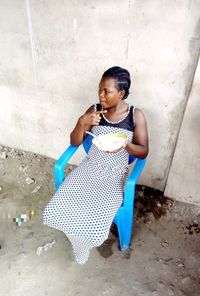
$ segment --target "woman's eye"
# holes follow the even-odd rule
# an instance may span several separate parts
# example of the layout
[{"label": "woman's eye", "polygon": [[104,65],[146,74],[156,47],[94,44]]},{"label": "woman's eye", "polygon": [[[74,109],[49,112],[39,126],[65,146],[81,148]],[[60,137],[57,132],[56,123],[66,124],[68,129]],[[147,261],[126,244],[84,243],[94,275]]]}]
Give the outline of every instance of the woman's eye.
[{"label": "woman's eye", "polygon": [[100,90],[100,88],[98,92],[100,95],[103,91],[104,94],[108,94],[112,93],[112,92],[106,89]]}]

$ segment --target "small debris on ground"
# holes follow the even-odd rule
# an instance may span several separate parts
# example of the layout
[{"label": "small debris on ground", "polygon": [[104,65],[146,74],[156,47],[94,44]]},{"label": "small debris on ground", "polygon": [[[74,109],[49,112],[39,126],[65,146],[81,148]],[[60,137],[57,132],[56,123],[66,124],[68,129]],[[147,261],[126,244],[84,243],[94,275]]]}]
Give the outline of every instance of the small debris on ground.
[{"label": "small debris on ground", "polygon": [[2,159],[6,159],[7,156],[6,151],[2,151],[1,153],[0,151],[0,158]]},{"label": "small debris on ground", "polygon": [[191,235],[195,233],[198,234],[200,233],[200,225],[199,227],[200,223],[196,220],[192,220],[191,223],[190,222],[187,226],[186,224],[186,229],[187,229],[189,234]]},{"label": "small debris on ground", "polygon": [[28,214],[22,214],[18,217],[13,218],[13,222],[17,225],[15,226],[20,226],[23,222],[27,222],[28,221],[34,217],[36,216],[36,211],[34,210],[30,210]]},{"label": "small debris on ground", "polygon": [[162,241],[161,244],[161,246],[165,248],[169,247],[169,243],[165,241]]},{"label": "small debris on ground", "polygon": [[50,248],[55,244],[55,240],[51,241],[42,246],[39,246],[36,251],[36,253],[39,257],[44,251],[46,251]]},{"label": "small debris on ground", "polygon": [[29,185],[35,182],[35,179],[31,178],[27,177],[29,178],[26,178],[26,183]]},{"label": "small debris on ground", "polygon": [[25,239],[29,239],[33,237],[34,233],[35,232],[30,232],[25,238]]},{"label": "small debris on ground", "polygon": [[40,188],[40,186],[38,186],[31,192],[33,193],[37,193]]}]

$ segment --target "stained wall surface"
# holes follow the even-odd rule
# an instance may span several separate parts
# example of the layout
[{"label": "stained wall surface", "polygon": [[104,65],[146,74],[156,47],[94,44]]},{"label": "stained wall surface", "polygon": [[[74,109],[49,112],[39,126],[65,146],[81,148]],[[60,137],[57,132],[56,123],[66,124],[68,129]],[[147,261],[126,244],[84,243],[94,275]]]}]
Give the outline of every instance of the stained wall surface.
[{"label": "stained wall surface", "polygon": [[184,116],[176,147],[175,152],[170,170],[166,188],[165,189],[165,195],[169,196],[178,200],[190,203],[194,203],[200,206],[200,61],[195,74],[193,85]]},{"label": "stained wall surface", "polygon": [[[98,1],[28,0],[22,1],[2,0],[0,6],[0,144],[31,151],[56,158],[65,150],[69,143],[69,135],[75,124],[78,117],[92,104],[98,101],[98,84],[102,74],[109,66],[117,65],[128,68],[132,77],[131,93],[127,101],[143,110],[147,119],[149,128],[150,148],[148,163],[142,176],[140,182],[149,186],[164,190],[177,138],[196,66],[199,47],[199,22],[200,0],[189,1],[181,0],[176,1],[136,0],[119,1],[109,0]],[[77,164],[81,158],[81,153],[72,160]]]}]

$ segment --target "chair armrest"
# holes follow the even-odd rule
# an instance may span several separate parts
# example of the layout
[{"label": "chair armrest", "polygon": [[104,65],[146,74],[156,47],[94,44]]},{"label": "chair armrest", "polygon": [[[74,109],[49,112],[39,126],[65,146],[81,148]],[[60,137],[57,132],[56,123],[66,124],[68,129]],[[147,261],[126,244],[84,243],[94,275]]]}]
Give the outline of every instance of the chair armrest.
[{"label": "chair armrest", "polygon": [[142,159],[138,158],[137,158],[136,162],[127,180],[126,184],[130,185],[131,183],[136,184],[137,181],[146,163],[147,159],[147,158]]},{"label": "chair armrest", "polygon": [[64,172],[65,166],[66,166],[68,162],[74,154],[79,147],[80,146],[76,146],[70,145],[66,150],[56,162],[54,166],[54,176],[55,188],[57,191],[60,185],[63,181],[65,177]]},{"label": "chair armrest", "polygon": [[135,188],[136,183],[144,167],[147,160],[147,158],[141,159],[137,158],[136,163],[131,172],[126,182],[125,186],[124,197],[123,206],[126,207],[130,207],[133,205]]},{"label": "chair armrest", "polygon": [[[59,187],[65,178],[64,171],[64,169],[66,165],[71,158],[79,147],[80,146],[76,146],[70,145],[67,149],[56,162],[54,166],[54,176],[55,188],[57,191]],[[82,144],[87,154],[89,150],[91,145],[91,137],[88,136],[90,135],[87,135],[82,143]]]}]

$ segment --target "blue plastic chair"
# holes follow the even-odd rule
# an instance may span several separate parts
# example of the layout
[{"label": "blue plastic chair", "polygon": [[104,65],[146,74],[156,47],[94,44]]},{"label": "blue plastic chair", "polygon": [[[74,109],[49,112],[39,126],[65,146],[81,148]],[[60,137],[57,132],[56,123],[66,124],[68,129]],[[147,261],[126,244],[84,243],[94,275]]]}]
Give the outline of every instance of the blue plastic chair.
[{"label": "blue plastic chair", "polygon": [[[139,176],[144,168],[146,162],[146,158],[142,159],[137,158],[132,155],[129,155],[129,164],[135,161],[135,164],[126,182],[125,187],[124,194],[124,198],[123,202],[116,215],[114,219],[114,222],[117,226],[119,236],[120,244],[120,250],[124,250],[128,249],[130,244],[134,212],[134,204],[135,186]],[[57,190],[65,178],[64,170],[66,165],[78,148],[79,146],[70,145],[67,149],[57,161],[54,167],[54,174],[55,186],[56,190]],[[89,151],[91,144],[91,136],[88,134],[82,144],[86,153]]]}]

